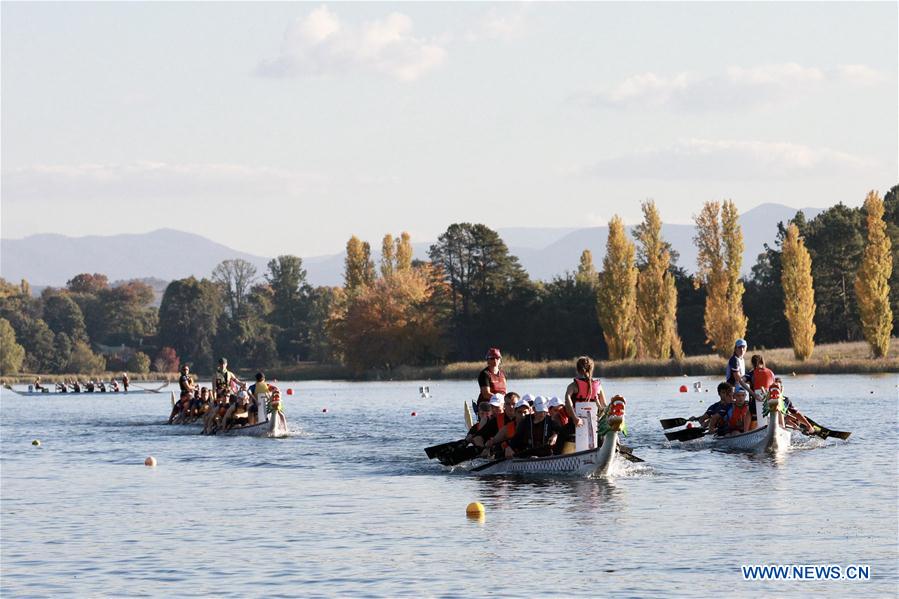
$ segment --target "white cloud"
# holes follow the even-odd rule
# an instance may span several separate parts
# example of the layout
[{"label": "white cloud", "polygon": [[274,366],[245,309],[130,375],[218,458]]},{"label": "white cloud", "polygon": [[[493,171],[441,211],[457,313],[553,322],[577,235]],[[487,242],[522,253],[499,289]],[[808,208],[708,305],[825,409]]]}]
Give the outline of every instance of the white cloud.
[{"label": "white cloud", "polygon": [[230,164],[175,164],[142,161],[122,164],[34,165],[4,171],[2,186],[4,202],[39,200],[108,200],[117,201],[167,199],[227,199],[250,200],[275,197],[295,197],[320,186],[324,182],[321,176],[267,167],[252,167]]},{"label": "white cloud", "polygon": [[483,39],[492,40],[496,39],[506,41],[510,41],[521,38],[526,34],[528,26],[527,21],[527,13],[530,7],[526,5],[511,10],[491,8],[487,13],[483,15],[473,29],[467,35],[469,42]]},{"label": "white cloud", "polygon": [[578,173],[613,179],[712,180],[755,180],[834,176],[863,172],[878,165],[872,160],[827,148],[814,148],[802,145],[780,142],[686,139],[664,148],[655,148],[603,160],[586,167],[577,168]]},{"label": "white cloud", "polygon": [[786,63],[750,67],[730,66],[722,73],[704,76],[688,72],[682,72],[667,76],[649,72],[632,76],[609,89],[597,92],[579,94],[589,104],[617,109],[668,108],[690,112],[695,111],[724,110],[771,105],[796,99],[817,85],[832,82],[854,85],[868,85],[885,79],[881,73],[864,65],[844,65],[828,71],[795,63]]},{"label": "white cloud", "polygon": [[346,72],[357,69],[370,69],[404,81],[414,80],[443,63],[447,54],[445,48],[435,41],[413,36],[413,21],[406,15],[395,11],[384,18],[356,25],[342,23],[337,15],[323,5],[302,18],[296,20],[286,32],[280,53],[276,58],[260,62],[256,70],[259,75],[276,77],[325,75]]}]

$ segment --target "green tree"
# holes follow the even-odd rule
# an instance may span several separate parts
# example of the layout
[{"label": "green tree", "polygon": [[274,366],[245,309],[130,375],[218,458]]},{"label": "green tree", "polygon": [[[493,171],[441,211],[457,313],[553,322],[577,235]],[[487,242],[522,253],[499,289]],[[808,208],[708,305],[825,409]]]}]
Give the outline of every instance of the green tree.
[{"label": "green tree", "polygon": [[257,268],[244,259],[223,260],[212,272],[212,280],[221,286],[225,296],[227,310],[232,319],[238,320],[243,317],[247,295],[256,278]]},{"label": "green tree", "polygon": [[[308,320],[312,289],[306,280],[307,272],[302,266],[302,258],[290,255],[282,255],[268,263],[268,272],[266,276],[272,295],[271,299],[272,307],[268,320],[274,325],[277,355],[283,360],[294,361],[305,358],[309,353]],[[267,310],[260,306],[259,312],[263,313]],[[257,295],[257,300],[261,300],[263,296]]]},{"label": "green tree", "polygon": [[635,266],[635,245],[627,238],[622,220],[616,214],[609,223],[609,231],[603,265],[603,271],[600,276],[597,294],[597,312],[611,360],[634,358],[636,351],[635,321],[636,317],[636,290],[637,270]]},{"label": "green tree", "polygon": [[653,358],[668,359],[673,353],[678,356],[683,353],[677,331],[677,293],[674,277],[671,273],[670,255],[661,234],[662,222],[654,202],[648,201],[641,204],[645,220],[634,229],[634,236],[639,243],[637,251],[640,268],[637,278],[636,307],[636,323],[639,354]]},{"label": "green tree", "polygon": [[26,351],[25,367],[27,371],[40,373],[53,371],[54,348],[55,336],[43,319],[26,320],[24,334],[18,337]]},{"label": "green tree", "polygon": [[867,196],[864,203],[867,223],[867,243],[864,250],[862,261],[855,280],[855,290],[859,307],[862,330],[875,358],[885,357],[889,349],[890,337],[893,326],[893,319],[889,301],[889,280],[892,273],[892,258],[891,247],[884,220],[884,204],[878,193],[872,190]]},{"label": "green tree", "polygon": [[78,304],[66,293],[44,293],[44,306],[43,310],[44,318],[51,330],[58,333],[63,331],[70,339],[87,340],[87,331],[83,314]]},{"label": "green tree", "polygon": [[141,374],[149,373],[151,361],[148,355],[142,352],[137,351],[130,356],[126,364],[127,370],[133,372]]},{"label": "green tree", "polygon": [[159,329],[158,340],[161,345],[174,348],[183,361],[193,365],[194,369],[210,372],[215,365],[214,340],[218,332],[219,321],[224,311],[223,299],[217,285],[206,279],[198,280],[192,276],[186,279],[172,281],[165,290],[159,310]]},{"label": "green tree", "polygon": [[5,375],[13,375],[19,372],[23,364],[25,356],[25,348],[18,344],[16,338],[14,330],[8,321],[4,318],[0,318],[0,374]]},{"label": "green tree", "polygon": [[430,248],[429,255],[432,263],[448,284],[447,298],[452,342],[456,352],[454,357],[464,359],[481,358],[486,347],[513,342],[523,334],[521,323],[534,298],[534,291],[526,273],[497,233],[482,224],[459,223],[451,225]]},{"label": "green tree", "polygon": [[97,273],[92,274],[86,273],[77,275],[67,282],[67,286],[68,290],[74,293],[81,293],[91,295],[96,295],[109,288],[109,283],[106,275]]},{"label": "green tree", "polygon": [[71,360],[72,354],[74,347],[72,339],[65,332],[61,331],[55,334],[54,343],[54,351],[48,363],[48,371],[55,373],[65,373]]},{"label": "green tree", "polygon": [[783,242],[782,259],[782,284],[785,308],[784,313],[789,324],[791,340],[795,357],[800,360],[805,360],[811,356],[813,351],[815,330],[814,317],[815,310],[813,281],[811,273],[811,259],[795,224],[790,224]]}]

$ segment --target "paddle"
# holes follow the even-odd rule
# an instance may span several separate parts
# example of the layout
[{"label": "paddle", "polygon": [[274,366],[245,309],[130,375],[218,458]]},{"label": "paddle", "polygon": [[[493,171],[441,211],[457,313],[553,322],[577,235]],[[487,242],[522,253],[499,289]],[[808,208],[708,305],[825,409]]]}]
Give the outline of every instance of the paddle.
[{"label": "paddle", "polygon": [[689,419],[679,418],[674,418],[664,419],[660,420],[663,429],[668,429],[677,427],[685,425],[689,422],[699,420],[695,417],[690,417]]},{"label": "paddle", "polygon": [[673,441],[679,441],[683,442],[701,438],[709,432],[706,428],[690,428],[672,432],[666,432],[665,435],[668,440]]},{"label": "paddle", "polygon": [[464,438],[459,440],[445,443],[425,448],[425,451],[429,459],[435,459],[439,454],[444,453],[448,450],[455,449],[459,444],[467,442]]},{"label": "paddle", "polygon": [[812,434],[821,438],[826,439],[830,437],[835,437],[845,441],[851,434],[851,432],[837,431],[829,429],[818,424],[810,418],[806,416],[806,419],[813,425],[815,430]]},{"label": "paddle", "polygon": [[620,443],[618,445],[618,451],[625,459],[634,463],[642,463],[646,461],[634,455],[632,449]]}]

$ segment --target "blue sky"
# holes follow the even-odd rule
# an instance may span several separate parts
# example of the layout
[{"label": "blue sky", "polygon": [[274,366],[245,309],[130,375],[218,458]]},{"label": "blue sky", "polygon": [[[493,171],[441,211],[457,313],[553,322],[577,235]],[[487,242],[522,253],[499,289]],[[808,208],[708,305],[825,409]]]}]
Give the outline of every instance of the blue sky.
[{"label": "blue sky", "polygon": [[615,213],[636,224],[643,199],[654,198],[666,222],[688,223],[703,201],[732,198],[743,212],[766,201],[796,206],[860,205],[868,189],[884,190],[897,183],[897,7],[896,3],[95,3],[3,3],[2,14],[2,236],[7,239],[48,232],[76,235],[140,232],[165,227],[191,231],[256,254],[294,253],[303,256],[337,252],[354,233],[378,246],[383,233],[408,230],[416,241],[433,240],[453,221],[483,222],[493,228],[604,225]]}]

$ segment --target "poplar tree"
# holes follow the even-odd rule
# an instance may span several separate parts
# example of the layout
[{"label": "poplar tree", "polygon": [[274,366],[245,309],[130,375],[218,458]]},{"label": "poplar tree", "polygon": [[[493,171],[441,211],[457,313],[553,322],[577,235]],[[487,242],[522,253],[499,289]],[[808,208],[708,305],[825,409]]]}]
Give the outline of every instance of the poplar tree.
[{"label": "poplar tree", "polygon": [[889,280],[892,273],[891,242],[886,233],[886,224],[884,220],[884,203],[877,192],[871,190],[864,201],[864,210],[867,216],[867,241],[863,254],[862,261],[855,280],[855,290],[859,309],[862,331],[866,340],[871,348],[875,358],[885,357],[888,353],[893,320],[889,297]]},{"label": "poplar tree", "polygon": [[603,263],[603,272],[599,279],[597,295],[597,313],[609,351],[609,356],[612,360],[632,358],[636,352],[634,323],[636,315],[636,288],[637,270],[635,264],[635,247],[625,234],[623,221],[616,215],[610,220],[606,254]]},{"label": "poplar tree", "polygon": [[382,241],[382,248],[380,268],[382,278],[389,278],[395,271],[395,253],[394,239],[392,235],[388,233],[384,237]]},{"label": "poplar tree", "polygon": [[598,279],[598,275],[593,262],[592,252],[588,249],[584,249],[580,257],[577,274],[575,279],[577,283],[587,285],[591,287],[595,287]]},{"label": "poplar tree", "polygon": [[396,251],[395,255],[397,271],[405,271],[411,269],[413,252],[410,236],[408,232],[403,232],[398,240],[396,240]]},{"label": "poplar tree", "polygon": [[800,360],[806,360],[811,356],[814,348],[814,337],[816,330],[814,318],[816,308],[810,257],[796,224],[791,223],[787,228],[782,247],[781,263],[782,271],[781,278],[785,308],[784,313],[789,326],[791,341],[795,357]]},{"label": "poplar tree", "polygon": [[352,294],[373,283],[374,279],[374,265],[370,257],[370,244],[362,241],[354,235],[347,243],[346,250],[344,281],[346,292]]},{"label": "poplar tree", "polygon": [[645,220],[635,228],[634,235],[639,243],[638,254],[642,268],[637,276],[636,299],[636,324],[639,355],[659,359],[668,359],[672,353],[679,356],[682,352],[676,330],[677,292],[673,275],[669,271],[671,258],[668,248],[661,235],[661,219],[654,202],[648,201],[641,204]]},{"label": "poplar tree", "polygon": [[720,355],[727,356],[734,340],[745,335],[747,320],[742,309],[743,284],[740,280],[740,270],[742,262],[743,240],[735,204],[728,199],[722,206],[719,202],[706,202],[699,215],[695,217],[696,231],[694,242],[698,249],[697,263],[698,269],[694,285],[706,287],[707,296],[704,314],[704,327],[707,341]]}]

